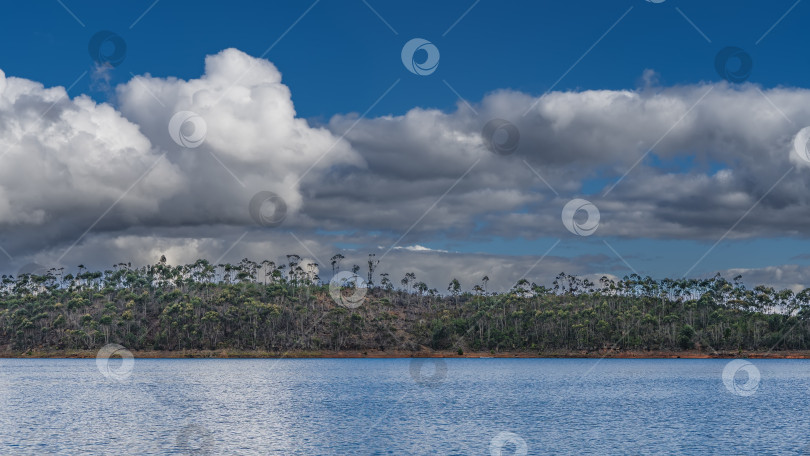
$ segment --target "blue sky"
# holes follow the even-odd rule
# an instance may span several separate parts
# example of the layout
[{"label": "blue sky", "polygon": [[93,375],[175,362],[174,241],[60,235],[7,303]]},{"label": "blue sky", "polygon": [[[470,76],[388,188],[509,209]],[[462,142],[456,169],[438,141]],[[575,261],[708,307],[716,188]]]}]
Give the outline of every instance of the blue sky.
[{"label": "blue sky", "polygon": [[[265,55],[281,70],[300,116],[325,119],[336,113],[362,112],[398,77],[404,83],[375,107],[369,115],[400,114],[415,106],[452,109],[458,98],[441,81],[446,80],[464,97],[474,102],[493,90],[509,88],[539,95],[546,91],[632,6],[626,17],[555,86],[559,90],[636,88],[645,69],[655,69],[663,86],[720,80],[712,65],[715,54],[724,46],[741,46],[756,61],[750,80],[766,87],[803,85],[810,70],[810,57],[796,44],[810,41],[810,31],[803,25],[809,6],[799,3],[771,32],[763,36],[796,1],[667,1],[657,4],[640,0],[548,2],[479,1],[448,33],[448,29],[476,2],[465,1],[368,2],[394,28],[396,34],[361,1],[322,0]],[[111,30],[124,38],[129,46],[125,62],[114,71],[112,83],[128,81],[130,73],[191,78],[202,73],[204,56],[231,46],[259,57],[314,3],[305,1],[241,1],[215,2],[159,1],[141,18],[153,0],[109,3],[62,0],[78,20],[54,1],[17,2],[0,19],[0,39],[13,45],[4,47],[1,55],[5,73],[40,81],[47,85],[69,85],[92,64],[85,47],[90,37],[99,30]],[[397,50],[413,36],[431,40],[441,50],[441,63],[434,79],[403,73]],[[93,93],[89,78],[79,82],[70,93],[89,93],[103,101],[103,93]],[[711,44],[696,31],[677,9],[702,30]]]},{"label": "blue sky", "polygon": [[[486,96],[507,89],[537,98],[548,91],[623,90],[640,91],[648,85],[678,93],[678,88],[722,83],[714,65],[715,55],[725,46],[737,46],[749,53],[754,63],[748,86],[775,95],[780,87],[807,87],[810,59],[803,43],[810,42],[810,31],[805,25],[810,5],[795,1],[643,1],[498,2],[489,0],[387,2],[374,0],[188,2],[184,1],[82,2],[76,0],[17,2],[0,17],[0,37],[7,45],[0,50],[0,67],[7,75],[37,81],[45,85],[70,87],[69,96],[88,94],[98,103],[109,102],[131,120],[137,116],[92,76],[95,67],[87,49],[90,38],[100,30],[110,30],[125,39],[128,51],[122,64],[107,72],[110,87],[127,84],[137,74],[163,81],[198,79],[205,71],[204,59],[229,47],[272,62],[282,74],[298,115],[314,126],[327,125],[337,137],[341,132],[329,122],[337,115],[336,125],[352,119],[351,113],[366,113],[368,119],[403,115],[415,108],[435,108],[451,115],[465,109],[459,95],[476,107]],[[637,236],[625,228],[603,238],[574,239],[559,236],[493,233],[467,239],[439,230],[403,242],[456,252],[501,255],[541,255],[560,238],[554,254],[569,258],[604,254],[617,276],[629,272],[628,264],[643,274],[679,276],[711,247],[718,235],[649,235],[640,225]],[[810,259],[801,256],[810,246],[798,222],[788,236],[776,229],[738,240],[724,239],[693,272],[703,274],[735,268],[759,268],[787,264],[810,265]],[[733,165],[735,158],[718,159],[714,154],[680,149],[675,153],[652,151],[642,164],[655,173],[714,176]],[[416,36],[431,41],[442,53],[437,71],[428,78],[405,72],[399,55],[403,45]],[[559,191],[558,198],[596,197],[621,174],[596,172],[583,176],[574,187]],[[754,198],[776,180],[770,176],[749,189]],[[518,204],[513,216],[536,211],[536,204]],[[729,227],[743,211],[730,211],[720,225]],[[357,238],[332,241],[333,246],[359,246]],[[533,190],[548,192],[541,183],[532,182]],[[653,82],[644,78],[647,70],[654,70]],[[342,225],[331,232],[345,233],[351,230]],[[541,172],[557,172],[538,163]],[[480,213],[471,220],[481,224]],[[790,129],[802,127],[798,119]]]}]

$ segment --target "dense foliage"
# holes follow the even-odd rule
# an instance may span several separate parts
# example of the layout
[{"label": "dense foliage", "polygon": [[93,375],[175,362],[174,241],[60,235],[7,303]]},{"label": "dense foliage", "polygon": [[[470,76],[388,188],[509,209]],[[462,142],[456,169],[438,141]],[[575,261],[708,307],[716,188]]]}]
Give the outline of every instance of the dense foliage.
[{"label": "dense foliage", "polygon": [[[773,350],[810,348],[810,288],[799,293],[760,286],[748,290],[737,276],[731,283],[718,275],[710,279],[654,280],[633,275],[615,282],[604,277],[598,284],[561,273],[548,288],[521,279],[508,293],[488,293],[486,276],[468,292],[454,278],[442,294],[409,273],[395,285],[386,274],[379,274],[380,284],[370,284],[363,304],[354,309],[337,305],[316,273],[318,265],[303,265],[297,255],[289,255],[287,265],[270,262],[214,265],[204,260],[184,266],[169,266],[163,257],[157,264],[136,269],[122,263],[105,272],[92,272],[80,266],[76,276],[53,269],[41,275],[3,276],[0,292],[0,347],[11,351],[66,349],[96,349],[107,343],[119,343],[132,350],[218,349],[283,351],[292,350],[388,350],[519,351],[597,350],[606,348],[648,350]],[[368,283],[372,283],[376,262],[369,258]],[[339,271],[341,256],[332,257],[332,272]]]}]

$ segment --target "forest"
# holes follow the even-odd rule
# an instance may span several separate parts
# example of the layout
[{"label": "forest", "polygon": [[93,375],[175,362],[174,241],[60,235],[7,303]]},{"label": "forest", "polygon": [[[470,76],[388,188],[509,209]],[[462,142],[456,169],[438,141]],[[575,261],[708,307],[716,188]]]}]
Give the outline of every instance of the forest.
[{"label": "forest", "polygon": [[[260,350],[278,353],[294,351],[337,352],[346,350],[484,352],[492,353],[519,352],[538,354],[559,351],[639,350],[757,350],[768,351],[809,349],[810,341],[810,288],[797,293],[763,286],[747,288],[739,275],[729,281],[719,275],[702,279],[654,279],[633,274],[616,281],[603,277],[598,283],[561,273],[546,287],[521,278],[508,292],[488,292],[488,276],[466,288],[454,278],[444,291],[429,287],[412,272],[399,279],[375,271],[377,263],[371,254],[361,282],[366,296],[356,308],[343,306],[330,296],[328,283],[319,278],[317,265],[302,262],[298,255],[287,255],[285,263],[242,261],[237,264],[212,264],[203,259],[187,265],[170,266],[164,257],[154,264],[138,268],[121,262],[108,271],[91,271],[80,264],[75,275],[55,268],[35,274],[3,275],[0,291],[0,349],[12,354],[33,350],[95,350],[111,342],[133,350]],[[331,258],[331,273],[341,272],[342,254]],[[350,270],[359,277],[361,268],[355,264]],[[350,282],[342,292],[355,293]]]}]

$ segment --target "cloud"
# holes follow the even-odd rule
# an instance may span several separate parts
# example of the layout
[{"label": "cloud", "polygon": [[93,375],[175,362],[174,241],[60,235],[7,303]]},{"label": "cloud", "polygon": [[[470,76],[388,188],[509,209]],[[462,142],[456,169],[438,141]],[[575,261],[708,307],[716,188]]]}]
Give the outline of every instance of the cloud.
[{"label": "cloud", "polygon": [[409,246],[398,246],[393,248],[396,250],[405,250],[415,252],[438,252],[447,253],[447,250],[438,249],[434,249],[419,245],[413,245]]},{"label": "cloud", "polygon": [[[571,237],[560,220],[562,207],[573,198],[586,198],[599,208],[598,237],[704,240],[789,236],[803,239],[810,228],[810,164],[792,151],[794,135],[810,122],[810,91],[800,88],[762,88],[755,85],[701,84],[660,88],[649,73],[641,89],[553,92],[540,97],[510,90],[493,91],[470,108],[463,102],[450,112],[417,107],[404,114],[362,118],[355,114],[336,115],[324,126],[316,126],[297,116],[290,92],[274,64],[231,48],[205,58],[205,71],[197,80],[139,75],[115,88],[116,105],[95,102],[85,95],[69,99],[63,87],[46,88],[37,82],[0,75],[0,244],[18,262],[32,258],[51,263],[150,261],[161,251],[183,263],[200,257],[276,255],[298,249],[302,240],[322,259],[343,244],[365,253],[390,252],[390,258],[419,265],[421,274],[440,280],[452,272],[470,281],[488,271],[503,272],[505,286],[531,266],[538,256],[494,256],[455,253],[423,245],[481,243],[497,238],[526,239]],[[287,203],[288,215],[279,229],[263,230],[250,219],[247,202],[259,191],[277,192]],[[519,145],[513,154],[493,154],[481,132],[491,119],[506,119],[519,131]],[[605,259],[557,257],[542,261],[549,269],[582,274],[620,273],[623,267]],[[179,112],[189,112],[202,121],[191,131],[169,131],[170,120]],[[198,135],[203,139],[189,148],[176,142],[178,135]],[[785,270],[796,284],[806,279],[799,270]]]},{"label": "cloud", "polygon": [[[363,166],[363,160],[347,143],[325,129],[310,127],[305,120],[296,117],[288,88],[281,83],[281,75],[273,65],[230,48],[206,59],[205,75],[193,81],[139,75],[116,89],[119,109],[105,103],[97,104],[85,95],[70,99],[62,87],[44,88],[41,84],[0,74],[0,144],[4,165],[0,170],[0,227],[5,247],[13,256],[60,246],[65,250],[92,226],[92,235],[118,233],[134,228],[162,229],[205,225],[252,226],[247,203],[260,189],[276,192],[286,200],[290,220],[302,206],[299,180],[309,175],[312,180],[334,165]],[[177,111],[196,111],[208,127],[203,145],[193,149],[182,148],[172,140],[168,128],[169,120]]]},{"label": "cloud", "polygon": [[[100,224],[101,229],[111,220],[118,219],[118,225],[132,223],[142,217],[160,217],[160,200],[180,192],[186,183],[180,169],[162,157],[135,124],[131,123],[110,105],[96,103],[84,95],[70,100],[62,87],[46,89],[40,84],[23,79],[8,77],[0,70],[0,154],[4,165],[0,168],[0,227],[8,249],[14,251],[38,250],[80,234],[134,182],[138,181],[138,188],[118,204],[111,218]],[[143,176],[144,171],[151,168],[151,172]]]},{"label": "cloud", "polygon": [[[458,238],[472,235],[521,237],[558,236],[565,233],[559,219],[561,209],[571,198],[584,196],[602,211],[599,235],[635,238],[682,239],[718,239],[748,211],[747,218],[729,234],[733,238],[773,235],[803,236],[810,224],[808,190],[808,164],[792,153],[792,140],[801,126],[810,123],[810,92],[804,89],[779,88],[763,90],[754,85],[734,86],[722,83],[625,91],[554,92],[538,98],[511,91],[495,91],[475,106],[477,114],[461,104],[455,112],[414,109],[403,115],[361,120],[345,137],[364,157],[369,167],[342,175],[341,182],[353,182],[338,201],[335,192],[314,200],[308,207],[314,216],[323,216],[319,199],[350,208],[343,223],[376,224],[371,215],[383,212],[385,223],[375,228],[405,229],[447,190],[453,188],[413,231],[413,241],[423,241],[418,235],[445,230]],[[482,127],[493,117],[511,121],[520,133],[520,145],[515,155],[499,156],[488,151],[481,140]],[[329,124],[334,133],[346,131],[356,120],[350,116],[336,116]]]},{"label": "cloud", "polygon": [[802,266],[794,264],[784,264],[786,265],[771,266],[760,268],[735,268],[726,270],[721,272],[724,277],[731,278],[737,275],[742,275],[745,283],[751,286],[760,284],[773,287],[778,290],[785,289],[790,289],[797,293],[807,288],[810,283],[810,266]]},{"label": "cloud", "polygon": [[[297,118],[288,87],[281,83],[281,74],[269,61],[253,58],[233,48],[206,58],[205,73],[200,79],[186,81],[172,78],[137,77],[117,89],[121,112],[147,135],[156,147],[169,151],[168,156],[182,170],[188,181],[183,192],[167,204],[161,222],[182,225],[221,223],[232,224],[249,223],[247,207],[249,199],[259,191],[271,191],[281,196],[287,204],[289,218],[293,218],[303,204],[299,180],[317,181],[323,172],[334,166],[364,166],[363,160],[347,143],[323,128],[311,128],[306,120]],[[202,118],[206,129],[205,139],[199,147],[187,150],[175,143],[167,127],[171,118],[179,111],[194,112]]]}]

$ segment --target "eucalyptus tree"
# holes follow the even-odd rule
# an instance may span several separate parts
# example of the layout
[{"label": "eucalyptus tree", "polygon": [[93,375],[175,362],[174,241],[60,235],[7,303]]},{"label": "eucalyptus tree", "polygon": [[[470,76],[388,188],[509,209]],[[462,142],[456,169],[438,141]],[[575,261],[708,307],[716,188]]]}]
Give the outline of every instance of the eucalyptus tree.
[{"label": "eucalyptus tree", "polygon": [[460,283],[456,278],[452,278],[452,279],[449,283],[447,288],[451,295],[454,297],[456,305],[458,305],[458,298],[461,291],[461,287]]},{"label": "eucalyptus tree", "polygon": [[301,259],[299,255],[293,254],[286,255],[288,267],[289,267],[288,272],[288,278],[292,283],[295,288],[297,284],[295,275],[297,271],[296,269]]},{"label": "eucalyptus tree", "polygon": [[329,258],[331,259],[330,260],[332,268],[332,274],[334,275],[338,272],[340,271],[340,262],[345,258],[342,254],[338,253]]},{"label": "eucalyptus tree", "polygon": [[389,273],[382,273],[380,274],[381,280],[381,287],[385,290],[390,292],[393,288],[393,284],[389,278]]},{"label": "eucalyptus tree", "polygon": [[373,287],[373,275],[374,271],[379,264],[379,260],[376,260],[376,254],[369,253],[368,256],[368,262],[367,260],[368,268],[368,279],[367,283],[369,287]]}]

